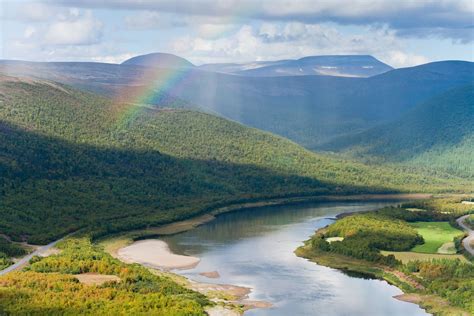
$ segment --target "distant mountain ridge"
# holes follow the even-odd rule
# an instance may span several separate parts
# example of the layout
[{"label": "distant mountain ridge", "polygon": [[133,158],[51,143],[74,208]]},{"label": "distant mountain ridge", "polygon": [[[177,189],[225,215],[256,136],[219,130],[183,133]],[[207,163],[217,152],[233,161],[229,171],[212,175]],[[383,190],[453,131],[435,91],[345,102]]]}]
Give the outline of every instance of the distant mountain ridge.
[{"label": "distant mountain ridge", "polygon": [[384,63],[369,55],[334,55],[308,56],[294,60],[290,59],[273,61],[254,61],[246,63],[229,63],[205,64],[197,67],[186,59],[172,54],[164,53],[150,53],[152,54],[139,55],[122,62],[123,65],[134,65],[150,67],[171,68],[196,68],[208,71],[249,76],[262,76],[266,77],[283,76],[322,75],[327,76],[350,77],[368,77],[376,75],[392,70],[392,67]]},{"label": "distant mountain ridge", "polygon": [[136,56],[122,62],[122,65],[134,65],[151,67],[170,68],[190,68],[195,67],[192,63],[185,59],[181,57],[172,54],[164,53],[151,53],[149,54]]},{"label": "distant mountain ridge", "polygon": [[328,55],[326,56],[309,56],[294,60],[260,61],[238,64],[207,64],[199,66],[200,69],[249,76],[288,76],[319,75],[349,77],[369,77],[384,73],[393,69],[392,67],[378,60],[372,56],[366,55]]},{"label": "distant mountain ridge", "polygon": [[[436,62],[414,67],[397,69],[370,78],[352,78],[325,76],[258,77],[248,76],[239,76],[206,71],[197,68],[177,69],[162,69],[126,64],[82,63],[78,62],[46,63],[15,61],[0,61],[0,71],[15,76],[31,76],[66,83],[78,88],[113,97],[121,94],[126,87],[150,86],[150,74],[156,87],[154,93],[159,95],[164,92],[202,109],[253,127],[269,131],[286,137],[310,149],[315,149],[337,137],[353,134],[396,119],[421,102],[450,89],[468,84],[474,81],[474,63],[459,61]],[[170,75],[177,79],[169,91],[163,91],[162,87],[170,87],[167,79]],[[154,103],[152,95],[148,100]]]}]

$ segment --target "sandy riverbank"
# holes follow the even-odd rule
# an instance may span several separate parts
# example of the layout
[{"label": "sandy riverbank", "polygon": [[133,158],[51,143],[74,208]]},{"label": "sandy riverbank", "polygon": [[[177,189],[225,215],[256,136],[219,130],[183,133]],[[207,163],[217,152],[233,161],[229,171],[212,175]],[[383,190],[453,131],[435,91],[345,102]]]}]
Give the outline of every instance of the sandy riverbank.
[{"label": "sandy riverbank", "polygon": [[[127,263],[138,263],[154,270],[158,274],[165,273],[173,278],[178,282],[188,288],[206,295],[210,300],[221,305],[214,306],[208,310],[209,315],[230,315],[228,316],[240,315],[246,310],[254,308],[270,308],[272,304],[262,301],[249,300],[248,296],[252,289],[247,287],[225,284],[218,284],[198,282],[179,276],[167,271],[173,269],[190,269],[194,267],[199,263],[200,259],[195,257],[189,256],[177,255],[171,252],[167,244],[163,241],[155,239],[137,241],[131,244],[122,239],[111,245],[116,247],[114,253],[115,257]],[[204,273],[208,278],[215,278],[219,277],[219,273],[215,271]],[[120,244],[124,247],[118,248]]]},{"label": "sandy riverbank", "polygon": [[200,262],[200,258],[189,256],[177,255],[171,252],[168,246],[164,241],[158,240],[141,240],[143,241],[138,241],[128,246],[121,248],[116,252],[119,259],[127,263],[138,263],[148,267],[168,270],[173,269],[189,269],[195,267]]}]

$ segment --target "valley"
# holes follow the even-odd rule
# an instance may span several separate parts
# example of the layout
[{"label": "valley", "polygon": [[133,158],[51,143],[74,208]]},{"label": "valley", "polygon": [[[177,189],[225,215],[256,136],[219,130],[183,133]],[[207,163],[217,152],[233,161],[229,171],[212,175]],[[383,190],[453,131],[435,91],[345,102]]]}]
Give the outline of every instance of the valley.
[{"label": "valley", "polygon": [[472,316],[474,307],[474,0],[356,0],[313,1],[309,0],[0,0],[0,316],[362,316]]},{"label": "valley", "polygon": [[[464,252],[462,227],[454,227],[456,219],[473,212],[471,204],[459,203],[473,193],[471,133],[472,95],[468,63],[429,64],[408,69],[392,70],[366,79],[323,76],[249,76],[244,78],[234,75],[200,70],[180,59],[159,55],[153,63],[172,63],[176,68],[151,68],[138,59],[120,65],[87,63],[54,63],[0,62],[0,233],[0,312],[77,313],[83,311],[199,315],[213,311],[246,315],[285,314],[294,309],[306,314],[316,306],[333,315],[379,313],[426,315],[418,306],[393,300],[393,295],[406,295],[429,312],[437,314],[472,312],[465,295],[470,295],[472,258]],[[426,274],[430,268],[445,271],[451,285],[462,288],[465,294],[440,287],[439,282],[447,282],[441,275]],[[346,87],[338,100],[315,94],[338,86]],[[386,97],[386,85],[407,96],[411,103]],[[215,86],[220,92],[211,99],[224,109],[209,103],[202,85]],[[303,296],[289,296],[287,290],[290,278],[305,279],[293,291]],[[279,126],[297,133],[292,124],[305,131],[301,138],[273,128]],[[411,79],[409,86],[394,85],[393,78]],[[428,82],[432,84],[416,91],[411,86]],[[345,293],[345,288],[358,288],[359,295]],[[303,122],[321,128],[313,134]],[[453,269],[466,276],[466,282],[453,275]],[[353,278],[360,274],[385,281]],[[384,109],[375,106],[384,93]],[[347,275],[322,267],[327,266],[345,271]],[[257,245],[266,255],[250,251]],[[377,297],[378,303],[369,303],[366,297]],[[41,245],[36,252],[24,245]],[[296,110],[281,106],[295,102]],[[349,98],[356,103],[346,112]],[[316,228],[320,230],[300,248]],[[270,280],[277,280],[272,288],[265,285]],[[246,119],[246,115],[259,122],[255,125]],[[401,199],[412,201],[398,207]],[[261,270],[252,261],[268,268]],[[366,117],[356,118],[360,110]],[[67,298],[67,305],[58,293]]]}]

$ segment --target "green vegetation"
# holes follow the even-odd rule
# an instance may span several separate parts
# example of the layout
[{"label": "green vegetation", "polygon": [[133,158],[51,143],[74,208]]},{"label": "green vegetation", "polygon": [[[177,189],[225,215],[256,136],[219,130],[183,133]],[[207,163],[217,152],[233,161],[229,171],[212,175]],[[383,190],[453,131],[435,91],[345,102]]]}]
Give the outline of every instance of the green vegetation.
[{"label": "green vegetation", "polygon": [[474,229],[474,214],[471,214],[465,221],[466,224],[472,229]]},{"label": "green vegetation", "polygon": [[397,121],[362,132],[338,139],[326,145],[325,149],[329,150],[346,152],[350,156],[359,158],[365,161],[380,163],[399,163],[427,170],[431,169],[433,173],[445,172],[474,180],[474,132],[472,125],[474,118],[474,88],[472,84],[467,86],[454,89],[435,97],[421,104],[405,114]]},{"label": "green vegetation", "polygon": [[[430,252],[435,253],[441,245],[458,237],[462,232],[451,226],[455,218],[473,210],[464,207],[457,198],[445,198],[405,204],[398,208],[388,207],[374,212],[353,214],[342,218],[327,227],[320,230],[302,247],[297,249],[297,254],[324,265],[345,270],[371,274],[395,284],[406,292],[419,294],[422,298],[421,305],[438,314],[449,313],[451,308],[441,301],[437,301],[425,295],[436,295],[453,305],[473,313],[474,279],[472,263],[464,258],[459,259],[459,255],[422,254],[406,251],[415,246],[412,251]],[[342,241],[328,243],[325,239],[334,236],[345,237]]]},{"label": "green vegetation", "polygon": [[[61,78],[62,82],[91,91],[116,96],[132,85],[132,96],[135,88],[144,92],[152,80],[156,87],[170,87],[169,92],[198,106],[232,120],[286,137],[308,148],[316,148],[338,136],[351,135],[399,117],[413,106],[449,89],[471,83],[473,79],[474,64],[470,62],[454,61],[436,62],[409,68],[397,69],[371,78],[349,78],[325,76],[307,76],[270,78],[266,77],[255,78],[243,76],[228,75],[196,70],[180,72],[127,65],[120,65],[89,63],[36,63],[12,61],[4,61],[0,64],[8,69],[9,73],[51,79]],[[177,79],[171,87],[168,80],[171,76]]]},{"label": "green vegetation", "polygon": [[454,259],[458,259],[462,262],[469,262],[463,255],[459,254],[440,254],[436,253],[434,254],[422,253],[418,253],[410,251],[403,252],[387,251],[381,251],[381,254],[386,256],[393,255],[396,259],[405,264],[411,261],[430,261],[434,259],[448,259],[452,260]]},{"label": "green vegetation", "polygon": [[[348,216],[341,219],[330,225],[324,233],[318,237],[312,239],[312,245],[322,250],[349,256],[359,259],[363,259],[393,266],[397,263],[393,256],[384,256],[379,253],[380,250],[386,250],[399,251],[408,250],[417,244],[422,243],[422,239],[412,227],[404,221],[391,218],[375,213],[369,213],[353,216]],[[344,237],[345,240],[328,243],[323,239],[335,236]]]},{"label": "green vegetation", "polygon": [[[466,198],[460,197],[446,197],[440,198],[414,201],[402,204],[404,208],[413,208],[425,210],[429,211],[439,217],[439,221],[445,221],[446,219],[458,217],[462,215],[467,214],[474,211],[474,205],[470,204],[466,204],[460,203]],[[422,222],[422,219],[417,220]],[[422,216],[426,219],[428,217]]]},{"label": "green vegetation", "polygon": [[445,260],[433,260],[429,262],[412,261],[402,267],[402,270],[408,273],[416,273],[421,283],[425,286],[428,293],[436,294],[446,299],[452,304],[463,308],[472,313],[474,312],[474,302],[472,298],[474,294],[474,270],[471,263],[464,263],[459,260]]},{"label": "green vegetation", "polygon": [[24,248],[17,244],[13,243],[9,241],[5,238],[1,236],[0,237],[0,257],[3,253],[4,254],[11,257],[18,257],[26,254],[27,252]]},{"label": "green vegetation", "polygon": [[[87,237],[81,238],[70,238],[58,244],[62,253],[45,258],[34,257],[26,271],[10,273],[0,278],[0,313],[30,315],[34,314],[99,315],[122,314],[145,315],[205,315],[203,308],[210,303],[204,296],[183,287],[167,277],[155,275],[140,265],[127,265],[105,253],[100,247],[91,244]],[[83,273],[95,273],[111,275],[115,275],[120,278],[120,282],[108,282],[101,285],[91,285],[80,283],[74,275]]]},{"label": "green vegetation", "polygon": [[87,229],[96,237],[126,230],[139,229],[171,222],[202,213],[223,205],[264,198],[329,194],[348,194],[371,192],[466,190],[469,186],[458,178],[437,178],[414,173],[406,174],[399,170],[364,165],[313,153],[287,140],[210,115],[192,111],[169,109],[182,106],[179,101],[163,98],[165,108],[124,104],[49,82],[3,77],[0,94],[0,230],[15,240],[27,240],[32,243],[45,243],[78,229]]},{"label": "green vegetation", "polygon": [[0,270],[1,270],[13,264],[13,261],[9,258],[14,257],[18,257],[26,254],[27,252],[24,248],[16,244],[11,242],[5,238],[1,236],[0,237]]},{"label": "green vegetation", "polygon": [[452,242],[454,238],[464,234],[463,232],[453,227],[447,222],[417,222],[410,225],[415,228],[419,235],[423,236],[424,243],[421,245],[417,245],[411,250],[415,252],[426,253],[436,253],[440,247],[444,244],[448,242]]}]

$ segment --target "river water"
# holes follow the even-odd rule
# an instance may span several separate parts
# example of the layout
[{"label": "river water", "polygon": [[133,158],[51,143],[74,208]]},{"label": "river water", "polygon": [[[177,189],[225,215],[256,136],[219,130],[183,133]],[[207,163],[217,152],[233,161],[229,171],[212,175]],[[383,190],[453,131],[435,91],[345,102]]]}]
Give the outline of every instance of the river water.
[{"label": "river water", "polygon": [[[296,256],[293,251],[317,229],[331,223],[336,215],[345,212],[363,211],[376,209],[384,205],[397,203],[392,201],[381,203],[366,202],[356,203],[326,203],[296,206],[274,206],[223,214],[215,220],[190,231],[161,239],[168,242],[172,252],[200,257],[201,261],[194,269],[174,271],[191,279],[203,282],[238,285],[253,288],[250,299],[267,301],[273,304],[273,308],[248,310],[244,315],[346,315],[350,316],[363,315],[395,315],[406,316],[427,314],[416,305],[396,300],[392,297],[403,292],[383,281],[349,276],[339,271],[318,265]],[[199,275],[200,272],[218,271],[221,276],[217,279],[210,279]]]}]

